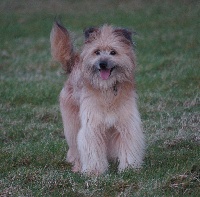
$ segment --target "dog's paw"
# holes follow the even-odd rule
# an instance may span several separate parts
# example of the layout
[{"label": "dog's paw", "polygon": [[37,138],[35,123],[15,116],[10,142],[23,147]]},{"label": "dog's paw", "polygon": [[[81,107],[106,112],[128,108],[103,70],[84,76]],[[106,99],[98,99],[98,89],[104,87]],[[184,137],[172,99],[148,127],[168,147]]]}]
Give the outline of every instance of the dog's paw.
[{"label": "dog's paw", "polygon": [[104,173],[97,170],[92,170],[90,171],[82,171],[82,172],[85,176],[96,177]]},{"label": "dog's paw", "polygon": [[118,167],[118,171],[121,172],[122,172],[129,169],[139,170],[141,167],[141,163],[134,162],[130,163],[126,162],[124,163],[120,163]]},{"label": "dog's paw", "polygon": [[77,172],[81,172],[81,167],[80,162],[76,162],[72,168],[72,172],[77,173]]},{"label": "dog's paw", "polygon": [[71,147],[68,151],[66,159],[66,161],[73,164],[74,163],[78,160],[79,160],[78,150],[76,149],[71,149]]}]

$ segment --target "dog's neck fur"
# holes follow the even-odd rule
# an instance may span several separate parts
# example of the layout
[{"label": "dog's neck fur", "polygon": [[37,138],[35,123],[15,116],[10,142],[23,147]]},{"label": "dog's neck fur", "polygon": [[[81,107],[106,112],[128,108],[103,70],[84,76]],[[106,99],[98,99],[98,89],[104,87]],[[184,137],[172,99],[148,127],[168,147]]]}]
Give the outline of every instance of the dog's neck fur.
[{"label": "dog's neck fur", "polygon": [[117,82],[111,87],[107,89],[97,89],[93,87],[90,83],[85,84],[85,86],[89,92],[93,92],[99,100],[99,98],[102,98],[102,102],[103,101],[106,103],[114,103],[119,101],[117,100],[121,100],[120,98],[125,96],[125,97],[129,96],[131,88],[134,92],[134,84],[130,82],[127,82],[129,81],[121,83]]}]

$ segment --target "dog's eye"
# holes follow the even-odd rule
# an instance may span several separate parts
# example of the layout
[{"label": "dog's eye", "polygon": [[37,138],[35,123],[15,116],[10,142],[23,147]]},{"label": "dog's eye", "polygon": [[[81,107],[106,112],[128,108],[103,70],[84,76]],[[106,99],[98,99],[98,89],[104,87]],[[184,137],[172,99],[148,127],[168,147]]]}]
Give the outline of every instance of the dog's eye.
[{"label": "dog's eye", "polygon": [[96,50],[94,53],[97,55],[100,55],[100,50]]},{"label": "dog's eye", "polygon": [[110,55],[116,55],[116,51],[112,50],[110,53]]}]

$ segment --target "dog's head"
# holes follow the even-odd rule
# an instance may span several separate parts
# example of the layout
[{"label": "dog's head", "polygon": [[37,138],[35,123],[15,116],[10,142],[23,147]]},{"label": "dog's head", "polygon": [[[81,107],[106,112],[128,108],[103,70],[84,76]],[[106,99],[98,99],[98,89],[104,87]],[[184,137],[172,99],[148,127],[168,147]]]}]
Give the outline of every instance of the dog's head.
[{"label": "dog's head", "polygon": [[111,26],[105,25],[100,28],[90,28],[85,31],[85,44],[82,51],[81,55],[83,74],[86,79],[94,86],[97,88],[108,88],[113,86],[117,82],[132,81],[133,73],[135,65],[135,56],[133,48],[132,36],[131,32],[125,29],[119,28],[114,28]]}]

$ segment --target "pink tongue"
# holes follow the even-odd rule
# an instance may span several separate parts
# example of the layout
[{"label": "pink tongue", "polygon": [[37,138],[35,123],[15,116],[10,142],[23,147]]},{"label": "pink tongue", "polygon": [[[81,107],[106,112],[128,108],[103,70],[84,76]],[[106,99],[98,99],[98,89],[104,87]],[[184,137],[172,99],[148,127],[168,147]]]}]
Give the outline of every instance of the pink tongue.
[{"label": "pink tongue", "polygon": [[110,69],[105,69],[107,70],[101,70],[100,72],[100,76],[103,80],[107,80],[109,78],[110,74]]}]

